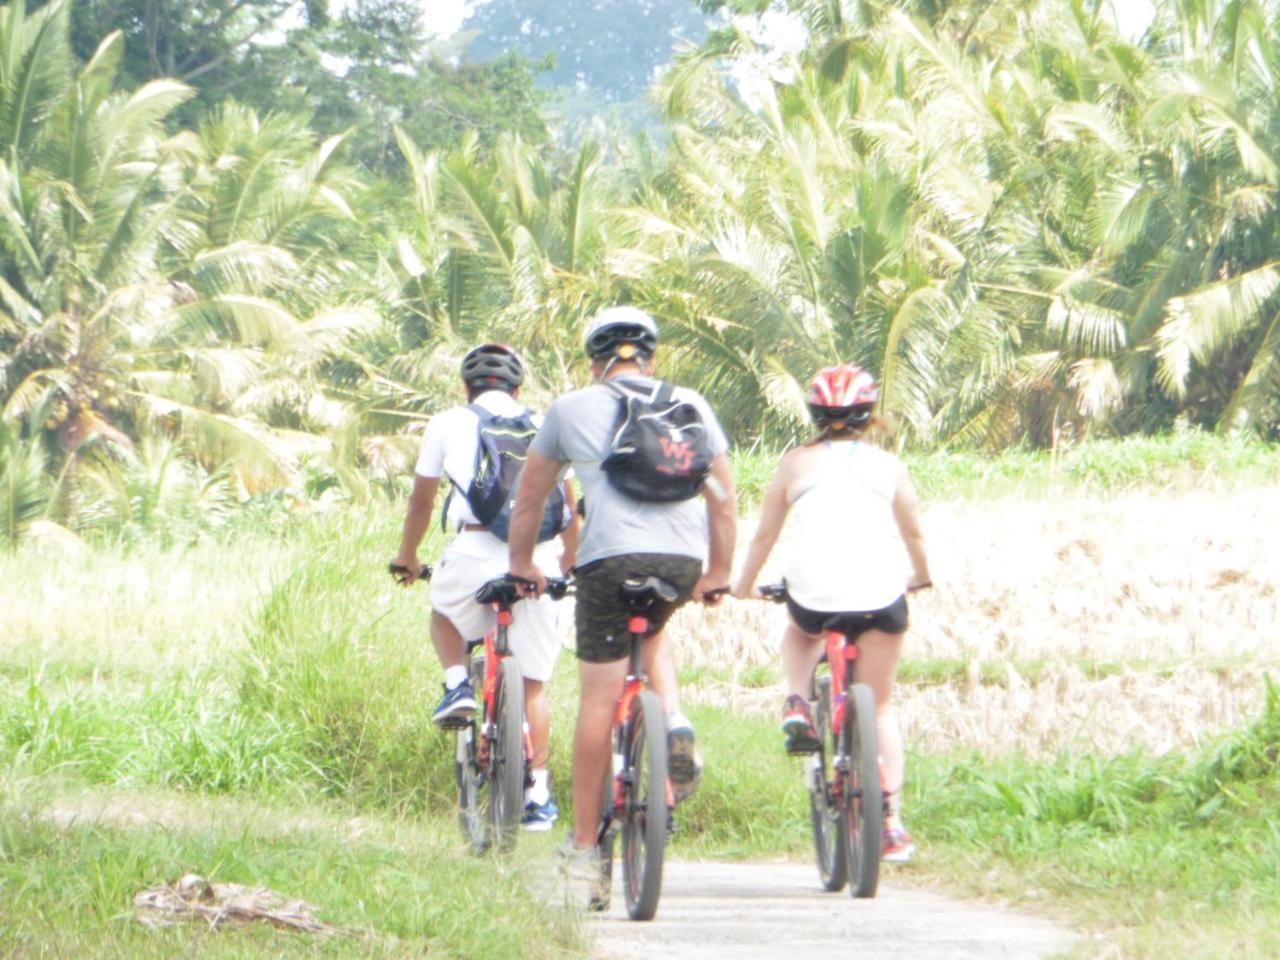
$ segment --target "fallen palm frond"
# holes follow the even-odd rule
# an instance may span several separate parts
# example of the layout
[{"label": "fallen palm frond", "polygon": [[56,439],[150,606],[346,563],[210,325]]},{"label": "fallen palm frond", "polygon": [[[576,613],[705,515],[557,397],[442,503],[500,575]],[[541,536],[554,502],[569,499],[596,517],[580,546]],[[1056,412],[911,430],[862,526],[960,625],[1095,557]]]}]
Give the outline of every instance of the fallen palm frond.
[{"label": "fallen palm frond", "polygon": [[174,884],[167,884],[138,893],[134,898],[137,920],[146,926],[157,927],[202,920],[212,927],[261,921],[276,927],[325,935],[349,935],[352,931],[317,920],[308,905],[303,900],[288,900],[268,888],[229,883],[214,883],[196,874],[187,874]]}]

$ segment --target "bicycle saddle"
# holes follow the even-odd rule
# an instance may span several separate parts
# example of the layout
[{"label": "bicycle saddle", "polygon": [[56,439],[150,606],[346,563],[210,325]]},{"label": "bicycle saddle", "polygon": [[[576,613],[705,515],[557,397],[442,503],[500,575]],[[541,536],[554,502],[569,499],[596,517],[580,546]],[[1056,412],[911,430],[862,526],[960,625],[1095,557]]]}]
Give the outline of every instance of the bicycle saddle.
[{"label": "bicycle saddle", "polygon": [[629,578],[620,585],[619,594],[621,598],[631,604],[646,607],[660,601],[671,603],[678,599],[679,593],[672,584],[656,576],[649,576],[644,578]]}]

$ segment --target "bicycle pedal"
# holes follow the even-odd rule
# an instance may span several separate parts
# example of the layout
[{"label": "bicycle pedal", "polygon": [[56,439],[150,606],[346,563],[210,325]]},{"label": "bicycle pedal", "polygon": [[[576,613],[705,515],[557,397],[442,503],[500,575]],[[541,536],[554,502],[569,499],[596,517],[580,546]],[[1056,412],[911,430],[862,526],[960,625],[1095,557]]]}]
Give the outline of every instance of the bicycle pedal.
[{"label": "bicycle pedal", "polygon": [[457,731],[465,729],[472,724],[473,717],[469,716],[451,716],[442,719],[436,724],[440,729],[450,731]]},{"label": "bicycle pedal", "polygon": [[789,756],[806,756],[815,754],[821,751],[822,747],[821,741],[807,736],[797,736],[786,739],[785,750]]}]

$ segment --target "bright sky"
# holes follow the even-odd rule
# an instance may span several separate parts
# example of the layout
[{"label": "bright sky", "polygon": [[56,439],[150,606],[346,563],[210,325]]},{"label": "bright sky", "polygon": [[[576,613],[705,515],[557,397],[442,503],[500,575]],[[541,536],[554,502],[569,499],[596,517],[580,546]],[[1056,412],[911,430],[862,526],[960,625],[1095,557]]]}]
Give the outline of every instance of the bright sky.
[{"label": "bright sky", "polygon": [[429,32],[444,37],[450,36],[459,29],[463,21],[475,4],[473,0],[421,0],[424,10],[424,22]]},{"label": "bright sky", "polygon": [[[1155,14],[1155,6],[1153,0],[1110,0],[1111,5],[1119,33],[1131,41],[1139,40],[1150,24]],[[436,0],[425,0],[429,3]]]}]

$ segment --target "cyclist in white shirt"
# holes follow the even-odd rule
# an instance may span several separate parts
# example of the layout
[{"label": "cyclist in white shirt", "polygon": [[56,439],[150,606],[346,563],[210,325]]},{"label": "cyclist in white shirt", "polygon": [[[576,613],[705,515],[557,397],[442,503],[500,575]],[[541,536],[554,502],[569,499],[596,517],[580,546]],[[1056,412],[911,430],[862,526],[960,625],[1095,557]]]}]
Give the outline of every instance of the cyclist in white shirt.
[{"label": "cyclist in white shirt", "polygon": [[[513,417],[527,412],[517,399],[524,376],[523,362],[515,351],[502,344],[484,344],[469,351],[460,367],[469,405],[452,407],[431,418],[423,437],[412,494],[405,519],[400,547],[393,564],[411,571],[400,582],[412,583],[421,567],[416,553],[430,522],[441,479],[447,476],[453,489],[444,506],[443,526],[455,533],[432,572],[430,636],[444,671],[445,693],[432,718],[440,726],[451,727],[473,715],[478,703],[467,672],[466,641],[480,639],[496,626],[493,608],[476,603],[474,595],[483,584],[508,572],[508,545],[477,519],[465,495],[476,470],[480,418],[473,405],[494,416]],[[555,604],[548,597],[521,600],[510,627],[509,641],[524,678],[526,714],[533,753],[532,786],[527,790],[523,824],[529,830],[549,830],[559,814],[549,789],[548,762],[550,717],[544,683],[551,677],[559,646]],[[538,545],[534,561],[545,575],[559,575],[573,567],[576,549],[577,522],[569,483],[565,483],[566,517],[559,549],[554,539]]]}]

